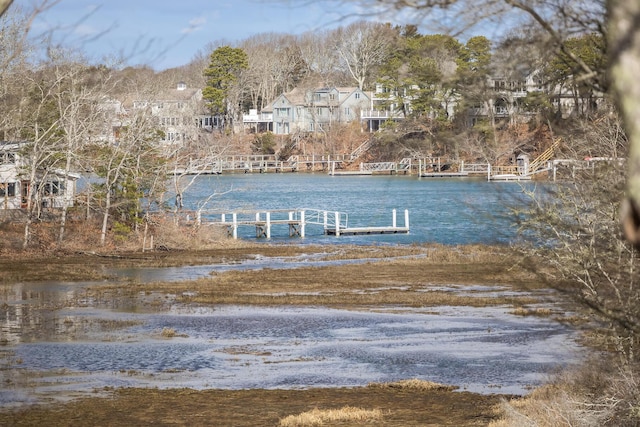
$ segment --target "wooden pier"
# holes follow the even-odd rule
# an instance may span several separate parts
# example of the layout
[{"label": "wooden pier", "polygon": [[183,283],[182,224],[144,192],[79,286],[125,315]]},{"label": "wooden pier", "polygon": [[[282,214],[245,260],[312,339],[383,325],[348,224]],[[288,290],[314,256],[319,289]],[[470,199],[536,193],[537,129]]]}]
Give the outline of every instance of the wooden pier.
[{"label": "wooden pier", "polygon": [[286,226],[289,237],[296,237],[305,238],[307,226],[321,226],[324,234],[337,236],[344,235],[393,234],[409,234],[409,215],[408,210],[404,210],[404,226],[398,226],[396,210],[392,210],[392,224],[388,226],[349,227],[347,214],[342,212],[312,209],[296,209],[290,210],[283,209],[279,210],[253,211],[240,211],[223,213],[207,211],[196,211],[195,222],[200,225],[217,225],[226,226],[230,237],[237,239],[239,227],[251,227],[255,229],[256,238],[271,238],[274,227]]},{"label": "wooden pier", "polygon": [[338,236],[343,235],[359,235],[382,234],[409,234],[409,215],[408,210],[403,211],[405,215],[404,222],[404,226],[402,227],[397,226],[397,217],[395,208],[392,212],[392,225],[388,227],[382,226],[356,227],[341,227],[325,228],[325,234]]}]

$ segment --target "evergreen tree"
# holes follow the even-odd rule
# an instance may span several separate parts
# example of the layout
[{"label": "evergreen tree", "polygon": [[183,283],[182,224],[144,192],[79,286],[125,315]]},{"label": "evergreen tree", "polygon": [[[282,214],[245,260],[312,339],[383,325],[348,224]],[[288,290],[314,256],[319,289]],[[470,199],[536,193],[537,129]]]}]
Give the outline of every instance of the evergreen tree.
[{"label": "evergreen tree", "polygon": [[242,72],[249,68],[248,57],[245,51],[239,48],[233,48],[229,46],[224,46],[215,50],[210,57],[210,63],[204,74],[207,79],[207,84],[203,91],[203,99],[207,102],[207,106],[212,114],[223,116],[226,124],[232,125],[233,116],[238,105],[234,105],[234,99],[239,98],[238,93],[236,86]]}]

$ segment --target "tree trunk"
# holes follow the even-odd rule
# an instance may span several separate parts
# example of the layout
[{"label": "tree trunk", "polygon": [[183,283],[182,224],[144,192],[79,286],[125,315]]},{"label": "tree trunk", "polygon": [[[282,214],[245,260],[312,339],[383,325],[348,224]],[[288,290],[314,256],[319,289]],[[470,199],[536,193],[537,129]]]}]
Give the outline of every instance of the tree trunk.
[{"label": "tree trunk", "polygon": [[59,244],[63,242],[66,227],[67,215],[68,208],[67,203],[67,193],[68,189],[67,186],[69,178],[69,174],[71,165],[70,153],[67,153],[67,158],[65,167],[64,182],[64,190],[63,203],[60,222],[60,226],[58,240]]},{"label": "tree trunk", "polygon": [[104,210],[103,217],[100,242],[103,247],[106,242],[106,238],[108,223],[111,199],[110,192],[110,186],[107,186],[105,197],[105,206]]},{"label": "tree trunk", "polygon": [[630,147],[628,166],[627,195],[621,207],[621,218],[625,237],[636,246],[640,246],[640,84],[638,77],[640,70],[640,32],[637,27],[640,20],[640,2],[624,0],[609,0],[609,43],[611,55],[610,66],[612,87],[622,116]]}]

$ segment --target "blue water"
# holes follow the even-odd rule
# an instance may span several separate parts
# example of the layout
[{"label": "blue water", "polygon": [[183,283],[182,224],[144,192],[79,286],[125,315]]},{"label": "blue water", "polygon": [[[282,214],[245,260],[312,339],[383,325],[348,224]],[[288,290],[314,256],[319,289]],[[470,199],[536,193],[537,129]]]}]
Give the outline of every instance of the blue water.
[{"label": "blue water", "polygon": [[[508,214],[508,205],[524,200],[522,184],[510,182],[499,183],[467,178],[446,179],[438,178],[421,179],[414,176],[332,176],[325,174],[308,174],[287,173],[283,174],[247,174],[200,176],[184,193],[184,209],[197,209],[212,195],[204,208],[224,211],[289,209],[304,208],[343,212],[347,214],[350,227],[387,226],[392,225],[392,210],[397,209],[397,226],[404,226],[404,211],[409,210],[410,233],[406,235],[324,236],[322,227],[308,227],[304,239],[295,238],[303,243],[397,244],[420,243],[464,244],[479,243],[490,244],[511,242],[516,236],[515,226]],[[272,241],[290,240],[287,226],[283,224],[278,232],[275,225],[272,232]],[[255,239],[255,230],[247,227],[239,229],[239,238]]]}]

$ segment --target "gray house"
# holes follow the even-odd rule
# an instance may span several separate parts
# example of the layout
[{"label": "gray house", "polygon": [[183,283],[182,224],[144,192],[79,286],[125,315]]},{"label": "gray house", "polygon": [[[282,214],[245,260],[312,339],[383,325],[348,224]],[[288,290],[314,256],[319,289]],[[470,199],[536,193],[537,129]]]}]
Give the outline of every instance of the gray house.
[{"label": "gray house", "polygon": [[[313,132],[327,130],[334,124],[347,123],[360,120],[360,112],[371,108],[371,95],[355,87],[326,87],[310,90],[296,88],[279,96],[259,113],[261,117],[269,117],[272,121],[271,126],[265,126],[277,134],[287,134],[301,132]],[[252,114],[243,116],[243,122],[246,126],[252,124]]]}]

